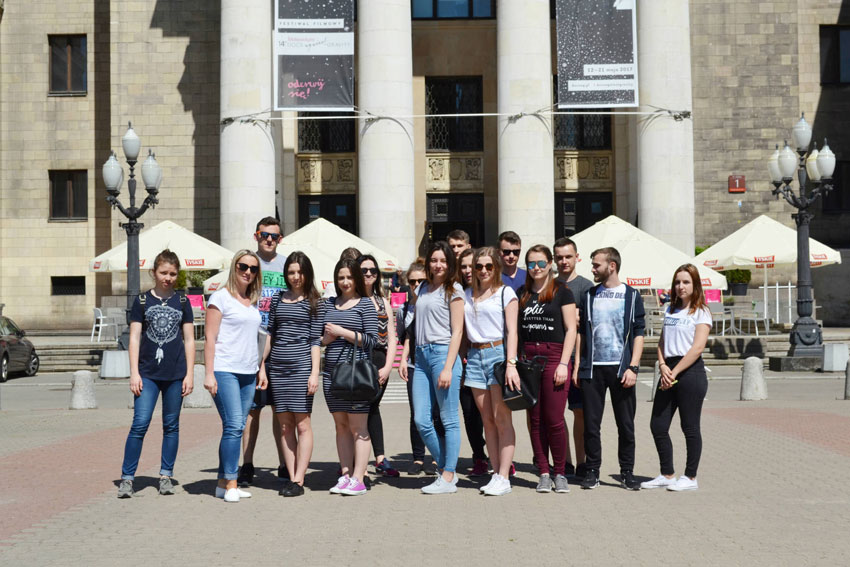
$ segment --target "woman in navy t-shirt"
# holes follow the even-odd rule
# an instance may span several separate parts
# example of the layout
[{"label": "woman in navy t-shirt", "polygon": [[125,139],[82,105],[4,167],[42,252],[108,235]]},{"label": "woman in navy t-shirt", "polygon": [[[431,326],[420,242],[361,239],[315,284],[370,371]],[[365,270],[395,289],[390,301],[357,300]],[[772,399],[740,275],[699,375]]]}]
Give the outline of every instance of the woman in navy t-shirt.
[{"label": "woman in navy t-shirt", "polygon": [[133,482],[144,440],[158,397],[162,395],[162,412],[163,432],[159,492],[164,495],[173,494],[172,473],[178,447],[179,418],[183,397],[193,391],[194,343],[193,314],[189,302],[172,288],[179,272],[179,261],[176,254],[167,249],[157,255],[152,271],[155,282],[154,288],[136,298],[131,311],[129,354],[130,366],[130,389],[134,395],[134,419],[126,442],[118,498],[127,498],[133,496]]}]

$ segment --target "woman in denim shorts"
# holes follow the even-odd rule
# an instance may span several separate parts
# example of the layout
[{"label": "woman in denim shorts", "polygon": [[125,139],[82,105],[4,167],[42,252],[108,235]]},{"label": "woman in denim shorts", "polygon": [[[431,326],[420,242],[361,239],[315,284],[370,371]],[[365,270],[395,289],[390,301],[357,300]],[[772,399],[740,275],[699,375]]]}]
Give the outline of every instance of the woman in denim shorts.
[{"label": "woman in denim shorts", "polygon": [[501,387],[495,377],[495,365],[507,359],[505,382],[513,389],[519,388],[519,378],[516,368],[517,344],[517,297],[513,289],[502,284],[498,251],[491,246],[477,249],[473,257],[473,285],[465,291],[464,317],[467,337],[469,341],[465,385],[473,389],[473,396],[483,419],[487,448],[494,471],[490,481],[480,489],[486,495],[500,496],[511,492],[509,476],[515,448],[515,432],[513,428],[511,412],[503,401]]}]

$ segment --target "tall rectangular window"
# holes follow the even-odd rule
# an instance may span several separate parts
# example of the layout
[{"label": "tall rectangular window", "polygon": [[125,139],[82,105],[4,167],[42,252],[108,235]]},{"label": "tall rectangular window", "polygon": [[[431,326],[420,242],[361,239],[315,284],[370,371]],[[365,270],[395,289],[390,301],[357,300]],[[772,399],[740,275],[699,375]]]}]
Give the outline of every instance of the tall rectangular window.
[{"label": "tall rectangular window", "polygon": [[495,17],[495,0],[411,0],[412,19],[468,19],[491,18]]},{"label": "tall rectangular window", "polygon": [[[350,153],[355,151],[356,120],[346,118],[332,119],[304,120],[298,120],[298,147],[300,153]],[[313,116],[318,117],[337,116],[348,113],[337,112],[333,113],[323,112],[315,112],[311,113],[301,113],[301,116]]]},{"label": "tall rectangular window", "polygon": [[[554,148],[558,150],[600,150],[612,148],[611,133],[611,114],[557,114],[553,116],[554,134]],[[557,74],[553,79],[555,105],[553,110],[560,111],[557,106]],[[600,112],[609,112],[610,109],[601,109]],[[593,112],[594,109],[590,108],[586,112]]]},{"label": "tall rectangular window", "polygon": [[52,35],[48,37],[50,49],[50,94],[85,94],[87,90],[87,60],[86,35]]},{"label": "tall rectangular window", "polygon": [[[426,113],[429,115],[452,115],[478,113],[483,113],[482,78],[478,77],[425,77]],[[426,130],[427,150],[456,151],[483,151],[483,117],[446,116],[446,117],[432,116],[426,119]]]},{"label": "tall rectangular window", "polygon": [[844,25],[821,25],[820,30],[820,50],[821,84],[843,84],[850,83],[850,26]]},{"label": "tall rectangular window", "polygon": [[49,174],[50,194],[50,220],[87,220],[87,170],[50,170]]}]

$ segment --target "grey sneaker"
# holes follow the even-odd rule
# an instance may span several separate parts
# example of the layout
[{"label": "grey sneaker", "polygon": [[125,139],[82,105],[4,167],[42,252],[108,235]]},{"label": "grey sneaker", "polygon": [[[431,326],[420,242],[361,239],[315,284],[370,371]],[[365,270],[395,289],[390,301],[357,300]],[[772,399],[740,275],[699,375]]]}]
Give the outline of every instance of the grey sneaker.
[{"label": "grey sneaker", "polygon": [[551,492],[552,488],[552,482],[551,478],[549,474],[542,474],[535,490],[539,493],[547,493]]},{"label": "grey sneaker", "polygon": [[119,486],[118,491],[118,498],[130,498],[134,495],[133,486],[133,481],[129,479],[122,479]]},{"label": "grey sneaker", "polygon": [[569,483],[565,475],[557,474],[554,478],[554,491],[557,493],[570,493]]},{"label": "grey sneaker", "polygon": [[159,493],[162,495],[171,495],[175,494],[175,490],[172,481],[171,477],[161,477],[159,483]]}]

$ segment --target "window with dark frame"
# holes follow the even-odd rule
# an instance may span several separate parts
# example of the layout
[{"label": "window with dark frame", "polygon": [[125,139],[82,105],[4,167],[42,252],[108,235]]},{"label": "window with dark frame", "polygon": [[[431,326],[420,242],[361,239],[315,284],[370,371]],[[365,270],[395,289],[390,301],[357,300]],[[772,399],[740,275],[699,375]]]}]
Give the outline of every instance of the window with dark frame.
[{"label": "window with dark frame", "polygon": [[496,11],[496,0],[411,0],[411,11],[413,19],[481,19],[494,18]]},{"label": "window with dark frame", "polygon": [[[431,115],[445,114],[450,115],[483,113],[482,77],[425,77],[425,92],[426,114]],[[426,133],[427,151],[483,151],[483,117],[472,117],[450,116],[446,117],[430,116],[426,119]]]},{"label": "window with dark frame", "polygon": [[[555,114],[553,118],[554,134],[554,149],[559,150],[612,150],[611,127],[612,116],[608,114]],[[557,105],[557,75],[553,80],[555,104],[553,110],[559,112]],[[600,112],[610,112],[610,109],[599,109]],[[587,109],[589,113],[595,109]]]},{"label": "window with dark frame", "polygon": [[[300,153],[350,153],[355,152],[356,144],[356,120],[345,118],[330,119],[304,120],[298,120],[298,147]],[[319,117],[338,116],[349,113],[337,112],[312,112],[310,113],[300,113],[299,117]]]},{"label": "window with dark frame", "polygon": [[84,221],[88,219],[87,198],[87,170],[49,170],[50,202],[49,220],[67,220]]},{"label": "window with dark frame", "polygon": [[85,276],[51,276],[51,296],[58,296],[86,295],[85,284]]},{"label": "window with dark frame", "polygon": [[821,84],[850,84],[850,25],[821,25],[819,30],[820,36],[820,50]]},{"label": "window with dark frame", "polygon": [[833,174],[833,188],[830,192],[823,196],[822,210],[824,214],[837,214],[850,212],[850,161],[844,160],[837,161],[835,170]]},{"label": "window with dark frame", "polygon": [[48,39],[50,48],[50,74],[49,93],[54,94],[85,94],[87,90],[87,52],[85,35],[49,35]]}]

